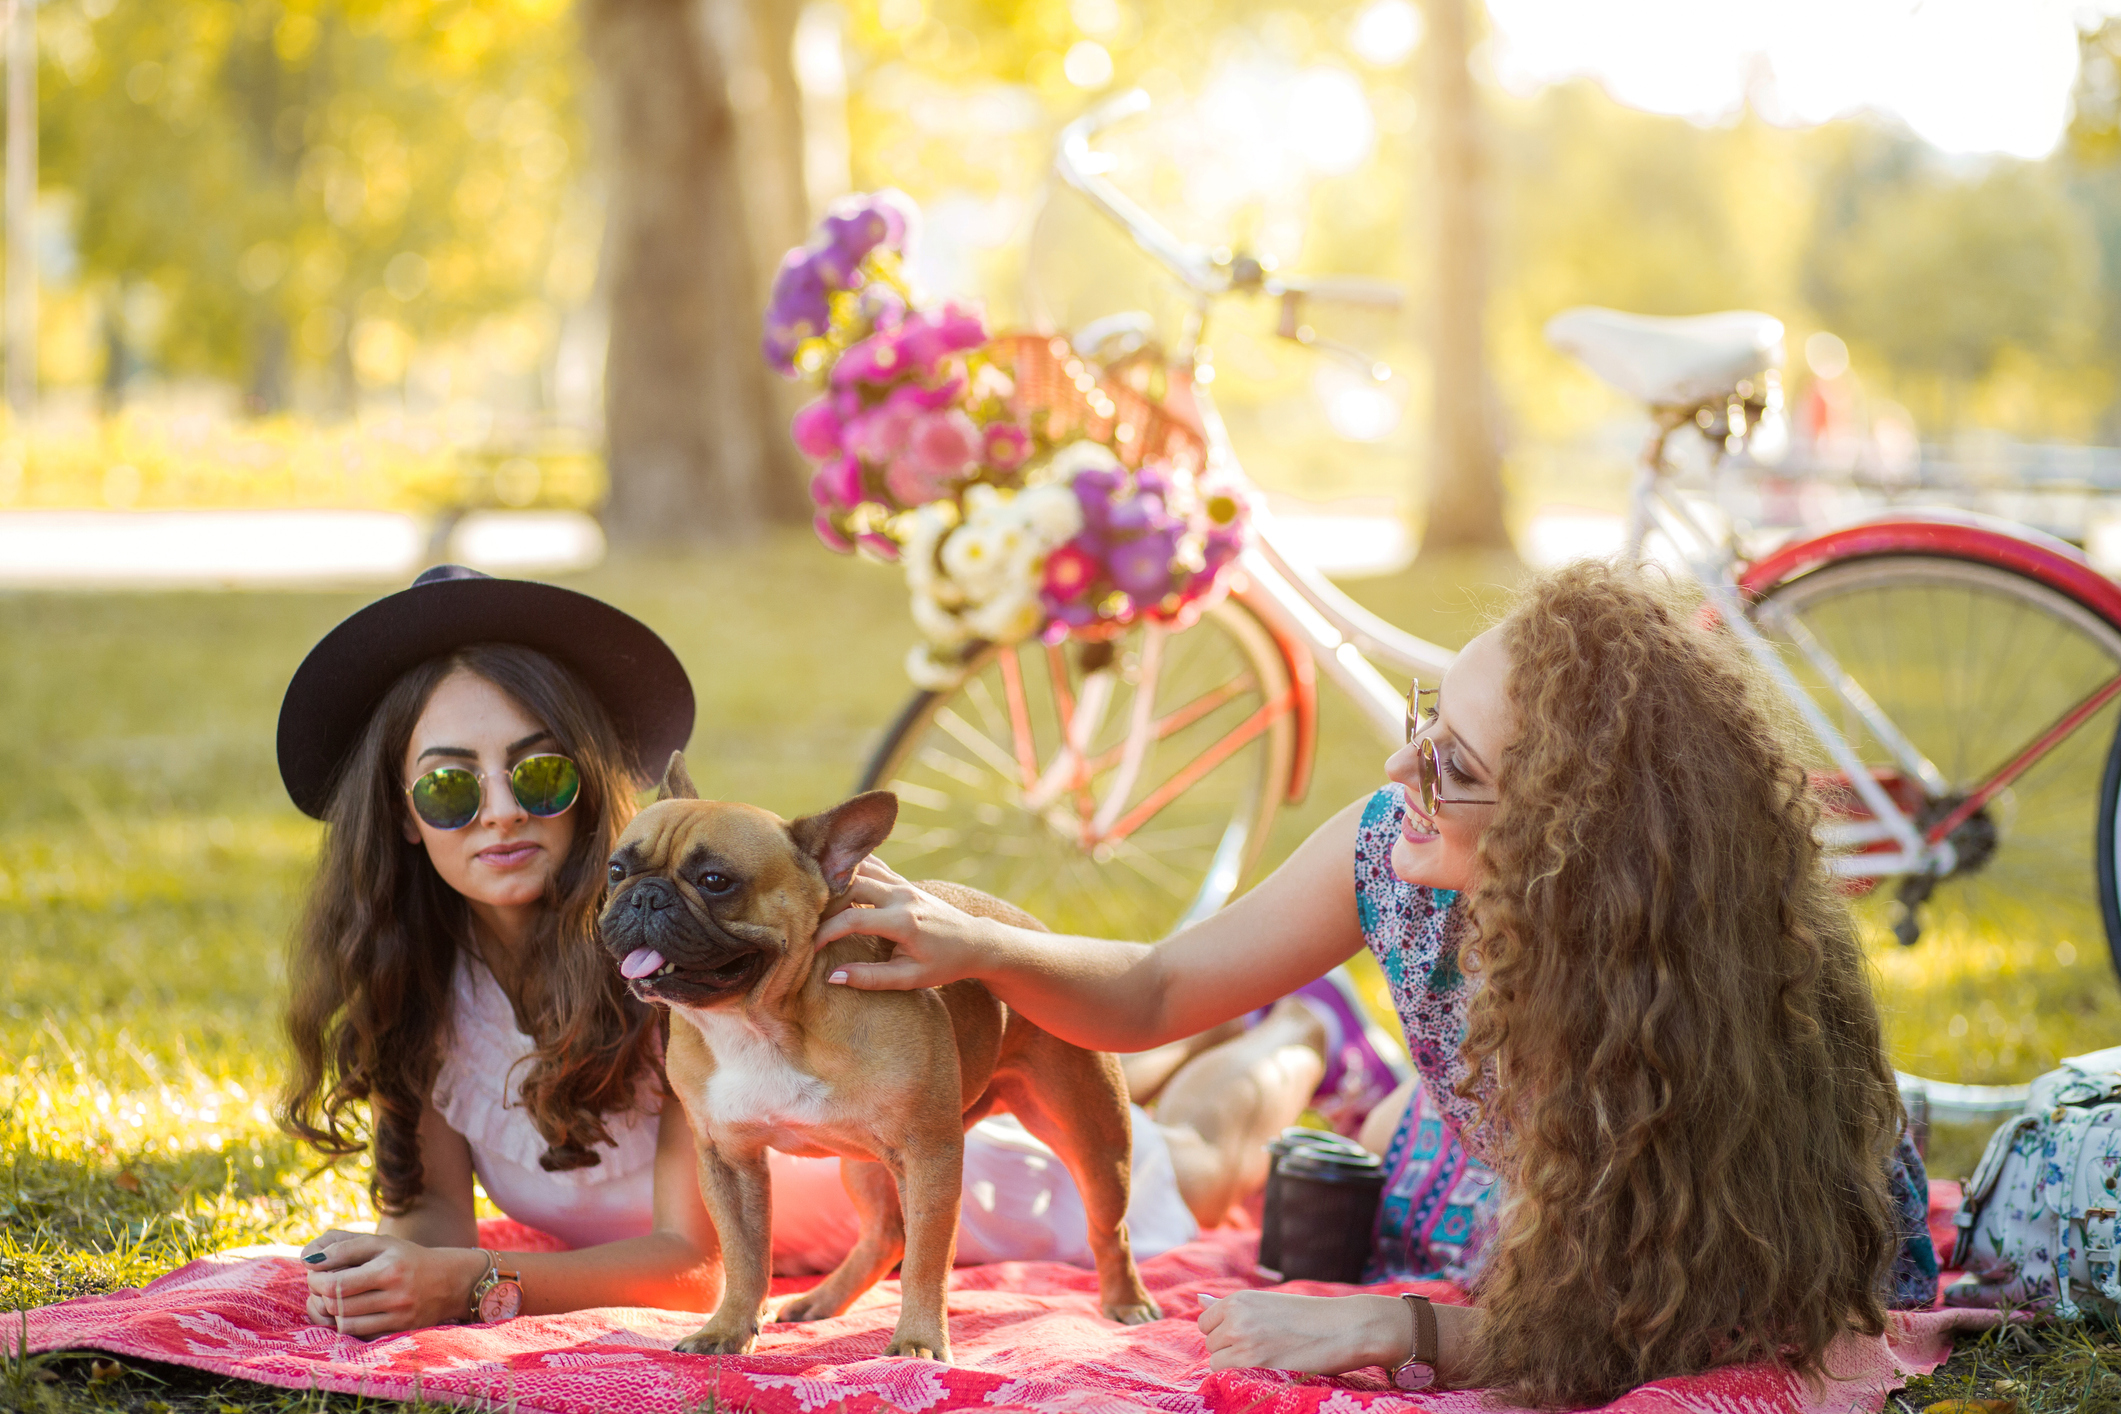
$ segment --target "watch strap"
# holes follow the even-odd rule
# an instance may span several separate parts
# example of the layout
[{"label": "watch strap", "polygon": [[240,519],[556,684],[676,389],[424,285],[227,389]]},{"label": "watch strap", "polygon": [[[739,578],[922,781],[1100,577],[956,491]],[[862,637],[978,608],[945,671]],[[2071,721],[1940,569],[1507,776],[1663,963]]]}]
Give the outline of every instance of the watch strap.
[{"label": "watch strap", "polygon": [[1440,1342],[1436,1316],[1430,1299],[1413,1293],[1402,1293],[1402,1299],[1408,1304],[1413,1330],[1409,1355],[1388,1371],[1393,1385],[1400,1390],[1415,1391],[1432,1388],[1436,1380],[1436,1364]]},{"label": "watch strap", "polygon": [[1427,1297],[1412,1293],[1402,1293],[1402,1299],[1411,1307],[1414,1329],[1413,1342],[1410,1354],[1411,1359],[1434,1368],[1437,1360],[1439,1340],[1438,1325],[1432,1302]]},{"label": "watch strap", "polygon": [[487,1260],[487,1269],[474,1282],[469,1294],[467,1319],[474,1323],[482,1321],[481,1304],[486,1293],[499,1279],[498,1251],[481,1249]]}]

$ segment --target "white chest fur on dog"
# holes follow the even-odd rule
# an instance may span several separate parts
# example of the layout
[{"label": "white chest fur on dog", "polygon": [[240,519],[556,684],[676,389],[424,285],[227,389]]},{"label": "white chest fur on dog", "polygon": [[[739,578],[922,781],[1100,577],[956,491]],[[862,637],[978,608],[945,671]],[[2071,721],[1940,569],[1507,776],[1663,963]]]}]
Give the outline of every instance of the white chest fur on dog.
[{"label": "white chest fur on dog", "polygon": [[829,1124],[835,1110],[827,1083],[794,1067],[767,1033],[744,1015],[722,1010],[673,1007],[673,1011],[696,1029],[714,1057],[714,1069],[702,1098],[711,1125],[771,1131],[771,1138],[785,1136],[798,1145],[783,1152],[823,1152],[793,1137],[800,1132]]}]

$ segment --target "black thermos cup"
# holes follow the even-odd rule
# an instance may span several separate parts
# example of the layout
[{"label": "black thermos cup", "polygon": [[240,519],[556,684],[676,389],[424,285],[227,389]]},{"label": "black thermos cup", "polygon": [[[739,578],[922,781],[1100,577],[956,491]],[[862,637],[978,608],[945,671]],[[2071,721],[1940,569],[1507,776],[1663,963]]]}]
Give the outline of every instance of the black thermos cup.
[{"label": "black thermos cup", "polygon": [[1350,1140],[1328,1132],[1291,1127],[1267,1145],[1272,1162],[1263,1204],[1259,1264],[1287,1280],[1359,1281],[1368,1256],[1385,1175],[1381,1160]]}]

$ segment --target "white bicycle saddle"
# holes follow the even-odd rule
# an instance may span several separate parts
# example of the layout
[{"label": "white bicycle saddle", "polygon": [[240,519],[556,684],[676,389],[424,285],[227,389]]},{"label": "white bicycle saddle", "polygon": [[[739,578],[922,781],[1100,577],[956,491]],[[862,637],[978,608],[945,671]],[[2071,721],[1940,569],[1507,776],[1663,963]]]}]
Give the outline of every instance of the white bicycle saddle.
[{"label": "white bicycle saddle", "polygon": [[1689,317],[1652,317],[1593,307],[1579,307],[1559,313],[1544,326],[1548,343],[1578,360],[1609,385],[1640,401],[1658,407],[1689,407],[1728,395],[1740,382],[1782,364],[1784,325],[1772,316],[1754,311],[1729,311]]}]

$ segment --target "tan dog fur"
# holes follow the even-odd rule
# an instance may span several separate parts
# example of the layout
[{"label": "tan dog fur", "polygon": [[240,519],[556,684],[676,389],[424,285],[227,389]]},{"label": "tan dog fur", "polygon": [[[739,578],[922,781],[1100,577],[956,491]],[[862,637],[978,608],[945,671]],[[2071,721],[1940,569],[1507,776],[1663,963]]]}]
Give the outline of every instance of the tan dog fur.
[{"label": "tan dog fur", "polygon": [[[750,805],[698,800],[679,756],[674,755],[659,798],[627,828],[612,858],[613,888],[601,920],[606,947],[621,960],[646,946],[668,960],[662,973],[632,982],[636,995],[671,1008],[667,1073],[696,1133],[699,1185],[723,1245],[724,1289],[717,1311],[676,1349],[698,1354],[749,1352],[756,1339],[769,1289],[771,1210],[766,1151],[842,1157],[842,1178],[862,1221],[850,1256],[816,1288],[783,1304],[776,1319],[802,1322],[837,1316],[903,1258],[901,1314],[886,1354],[950,1359],[944,1295],[956,1245],[965,1129],[992,1111],[1006,1108],[1062,1158],[1083,1195],[1105,1316],[1133,1325],[1160,1316],[1135,1269],[1125,1217],[1130,1181],[1130,1124],[1124,1082],[1116,1058],[1064,1043],[1014,1013],[975,981],[918,991],[861,991],[824,980],[839,965],[887,958],[890,944],[856,935],[815,950],[816,927],[839,907],[856,864],[888,836],[898,807],[888,792],[873,792],[793,823]],[[1033,929],[1043,925],[1007,903],[951,883],[924,886],[963,910]]]}]

